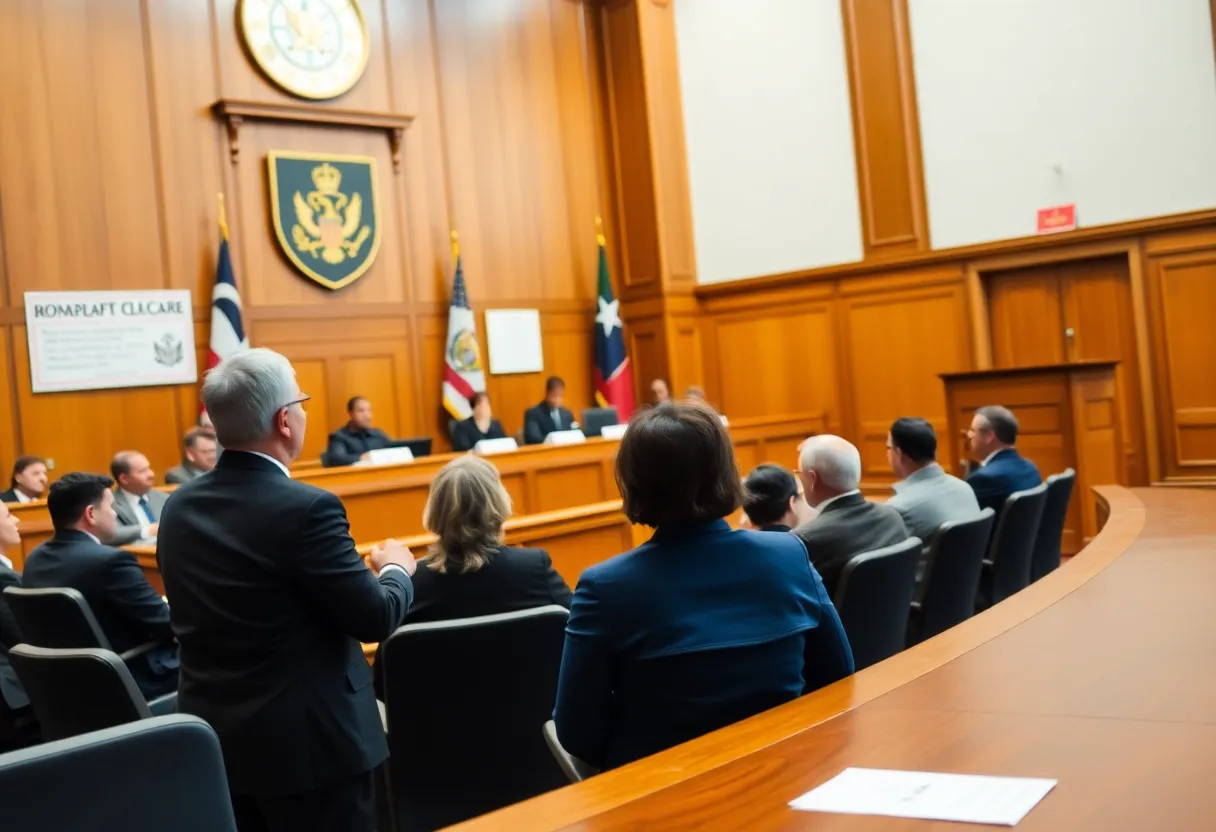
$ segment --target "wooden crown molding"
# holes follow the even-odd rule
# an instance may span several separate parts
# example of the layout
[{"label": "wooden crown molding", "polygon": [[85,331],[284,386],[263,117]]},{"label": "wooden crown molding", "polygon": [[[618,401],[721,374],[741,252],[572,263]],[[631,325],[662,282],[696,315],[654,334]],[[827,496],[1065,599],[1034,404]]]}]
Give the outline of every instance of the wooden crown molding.
[{"label": "wooden crown molding", "polygon": [[351,110],[304,104],[276,104],[230,99],[219,99],[212,106],[212,112],[226,124],[231,163],[238,164],[240,151],[239,132],[245,121],[267,121],[335,127],[351,127],[385,132],[389,139],[394,172],[399,172],[402,142],[405,131],[415,118],[411,115]]}]

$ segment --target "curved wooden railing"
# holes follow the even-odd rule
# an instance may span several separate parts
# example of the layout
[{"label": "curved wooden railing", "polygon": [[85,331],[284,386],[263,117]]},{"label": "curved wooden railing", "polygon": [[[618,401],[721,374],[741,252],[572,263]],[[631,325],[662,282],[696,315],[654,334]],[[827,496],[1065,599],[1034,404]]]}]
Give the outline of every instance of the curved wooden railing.
[{"label": "curved wooden railing", "polygon": [[1018,828],[1200,828],[1216,809],[1209,782],[1216,769],[1216,625],[1211,598],[1216,594],[1216,490],[1095,488],[1106,523],[1092,543],[1057,571],[988,611],[924,643],[814,694],[630,765],[461,825],[460,830],[654,829],[886,828],[887,818],[795,817],[787,802],[851,765],[1059,778],[1060,784]]}]

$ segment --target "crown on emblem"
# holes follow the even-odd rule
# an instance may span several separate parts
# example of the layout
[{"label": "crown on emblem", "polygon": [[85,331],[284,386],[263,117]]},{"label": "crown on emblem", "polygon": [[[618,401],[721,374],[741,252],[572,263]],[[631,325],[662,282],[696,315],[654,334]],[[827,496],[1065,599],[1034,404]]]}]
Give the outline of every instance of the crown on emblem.
[{"label": "crown on emblem", "polygon": [[342,176],[335,167],[327,162],[314,168],[311,173],[311,177],[316,188],[323,194],[338,194]]}]

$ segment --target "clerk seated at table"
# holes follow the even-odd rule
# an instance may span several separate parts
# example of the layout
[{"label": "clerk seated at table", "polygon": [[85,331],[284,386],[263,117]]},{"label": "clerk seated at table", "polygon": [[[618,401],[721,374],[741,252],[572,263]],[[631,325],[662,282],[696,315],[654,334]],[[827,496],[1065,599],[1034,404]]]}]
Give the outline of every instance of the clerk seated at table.
[{"label": "clerk seated at table", "polygon": [[0,493],[0,502],[11,503],[27,503],[44,498],[48,480],[48,469],[44,460],[34,456],[21,456],[16,461],[13,468],[10,489]]},{"label": "clerk seated at table", "polygon": [[526,411],[524,417],[525,428],[524,433],[526,444],[542,444],[550,432],[570,430],[577,426],[572,412],[563,406],[565,386],[564,381],[557,377],[549,377],[546,382],[545,398],[542,402]]},{"label": "clerk seated at table", "polygon": [[325,465],[329,467],[349,465],[370,459],[370,452],[390,447],[392,441],[386,433],[372,426],[373,417],[371,404],[364,396],[354,396],[347,402],[347,411],[349,420],[346,425],[330,434],[324,460]]},{"label": "clerk seated at table", "polygon": [[468,419],[455,423],[452,433],[453,450],[458,451],[470,451],[482,440],[506,438],[506,435],[499,421],[493,418],[490,399],[486,392],[477,392],[469,399],[473,414]]},{"label": "clerk seated at table", "polygon": [[839,618],[798,536],[731,529],[725,519],[739,507],[742,489],[732,445],[718,415],[703,403],[683,402],[642,409],[634,415],[617,451],[616,474],[628,520],[657,528],[649,543],[584,570],[578,582],[568,621],[554,714],[558,739],[567,752],[596,768],[614,768],[721,728],[846,677],[854,671],[852,653]]}]

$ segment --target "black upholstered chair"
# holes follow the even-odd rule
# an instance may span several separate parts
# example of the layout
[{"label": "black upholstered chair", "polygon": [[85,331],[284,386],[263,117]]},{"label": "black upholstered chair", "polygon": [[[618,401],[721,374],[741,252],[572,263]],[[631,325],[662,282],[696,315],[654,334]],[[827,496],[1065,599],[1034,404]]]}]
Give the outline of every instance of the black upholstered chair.
[{"label": "black upholstered chair", "polygon": [[599,770],[591,766],[569,753],[561,744],[557,736],[555,722],[554,720],[548,720],[543,727],[543,736],[554,758],[563,772],[571,783],[579,782],[597,774]]},{"label": "black upholstered chair", "polygon": [[908,626],[907,645],[912,646],[964,621],[974,614],[975,596],[995,517],[992,508],[986,508],[972,520],[947,522],[940,527],[928,548],[925,578],[918,590],[918,598],[913,602]]},{"label": "black upholstered chair", "polygon": [[125,832],[237,832],[219,742],[213,730],[202,720],[191,716],[175,715],[150,719],[0,755],[0,816],[5,830],[47,830],[83,832],[94,830],[121,830]]},{"label": "black upholstered chair", "polygon": [[1042,483],[1036,487],[1011,494],[1002,508],[989,548],[988,557],[984,560],[976,606],[980,611],[998,603],[1029,585],[1032,555],[1047,495],[1047,483]]},{"label": "black upholstered chair", "polygon": [[441,828],[565,785],[567,781],[547,746],[541,730],[553,711],[568,611],[558,605],[510,613],[409,625],[399,628],[382,644],[381,655],[390,754],[388,770],[394,826],[400,832]]},{"label": "black upholstered chair", "polygon": [[1061,559],[1062,534],[1072,492],[1075,484],[1076,474],[1073,469],[1069,468],[1063,472],[1049,476],[1046,481],[1047,494],[1033,551],[1031,566],[1030,580],[1033,583],[1060,566]]},{"label": "black upholstered chair", "polygon": [[854,556],[843,566],[834,601],[850,643],[857,672],[904,650],[910,608],[915,595],[916,573],[923,545],[919,538],[913,537],[898,544]]},{"label": "black upholstered chair", "polygon": [[49,740],[61,739],[173,712],[176,704],[176,693],[147,702],[136,685],[123,661],[113,651],[94,648],[58,649],[19,644],[10,650],[10,661],[25,689],[40,725],[43,738]]}]

